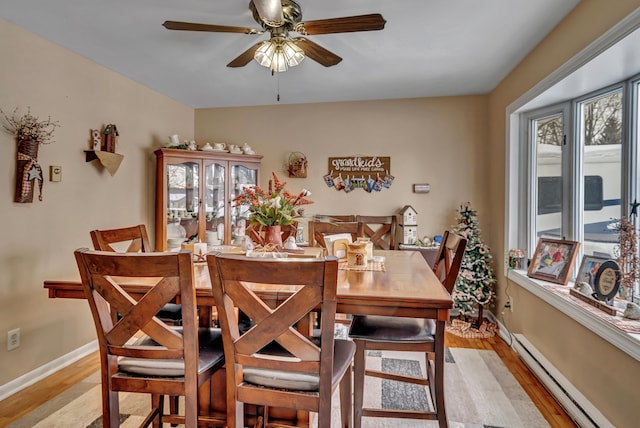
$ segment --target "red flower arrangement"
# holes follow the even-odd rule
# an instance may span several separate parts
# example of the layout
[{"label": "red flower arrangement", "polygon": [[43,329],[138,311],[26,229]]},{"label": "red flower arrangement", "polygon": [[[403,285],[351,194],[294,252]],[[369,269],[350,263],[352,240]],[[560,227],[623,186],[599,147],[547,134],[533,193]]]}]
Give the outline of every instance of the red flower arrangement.
[{"label": "red flower arrangement", "polygon": [[306,198],[312,194],[308,190],[303,189],[297,194],[293,194],[284,188],[287,183],[280,180],[274,172],[272,172],[272,177],[269,181],[268,192],[258,186],[247,187],[237,196],[233,200],[233,206],[248,206],[251,213],[249,217],[250,223],[255,226],[279,226],[289,225],[304,214],[304,209],[302,206],[314,203]]}]

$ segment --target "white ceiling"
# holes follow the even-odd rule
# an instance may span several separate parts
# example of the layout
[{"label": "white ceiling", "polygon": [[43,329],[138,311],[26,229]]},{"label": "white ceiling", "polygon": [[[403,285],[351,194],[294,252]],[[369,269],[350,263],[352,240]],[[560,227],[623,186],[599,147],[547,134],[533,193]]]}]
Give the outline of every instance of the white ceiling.
[{"label": "white ceiling", "polygon": [[358,0],[296,0],[302,7],[303,21],[373,13],[381,13],[387,22],[385,29],[378,31],[306,36],[344,59],[337,66],[326,68],[308,58],[298,66],[272,76],[269,70],[252,61],[243,68],[227,68],[226,64],[257,42],[268,38],[268,34],[256,35],[171,31],[160,25],[167,20],[258,28],[248,8],[248,0],[0,0],[0,17],[194,108],[277,104],[276,95],[280,93],[280,104],[464,95],[489,93],[560,21],[580,0],[402,0],[392,1]]}]

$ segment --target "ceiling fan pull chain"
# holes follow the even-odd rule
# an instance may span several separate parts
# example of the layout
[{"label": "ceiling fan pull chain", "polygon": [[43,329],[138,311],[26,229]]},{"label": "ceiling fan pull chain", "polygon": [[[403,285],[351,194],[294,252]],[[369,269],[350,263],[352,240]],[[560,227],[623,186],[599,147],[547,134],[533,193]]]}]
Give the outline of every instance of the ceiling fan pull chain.
[{"label": "ceiling fan pull chain", "polygon": [[277,81],[277,101],[280,102],[280,96],[279,73],[276,75]]}]

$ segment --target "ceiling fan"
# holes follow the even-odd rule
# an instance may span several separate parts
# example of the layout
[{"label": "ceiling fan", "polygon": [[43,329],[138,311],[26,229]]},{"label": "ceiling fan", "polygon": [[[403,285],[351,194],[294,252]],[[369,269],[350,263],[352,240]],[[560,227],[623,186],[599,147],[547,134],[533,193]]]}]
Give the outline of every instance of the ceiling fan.
[{"label": "ceiling fan", "polygon": [[164,21],[163,27],[172,30],[257,34],[270,33],[270,38],[255,44],[230,62],[227,67],[241,67],[247,65],[252,59],[275,72],[285,71],[288,67],[296,65],[306,56],[326,67],[334,66],[340,62],[342,58],[305,37],[290,37],[289,32],[295,32],[304,36],[313,35],[365,31],[382,30],[386,22],[380,13],[316,20],[303,22],[301,8],[294,0],[250,0],[249,6],[255,20],[261,25],[262,29],[172,21]]}]

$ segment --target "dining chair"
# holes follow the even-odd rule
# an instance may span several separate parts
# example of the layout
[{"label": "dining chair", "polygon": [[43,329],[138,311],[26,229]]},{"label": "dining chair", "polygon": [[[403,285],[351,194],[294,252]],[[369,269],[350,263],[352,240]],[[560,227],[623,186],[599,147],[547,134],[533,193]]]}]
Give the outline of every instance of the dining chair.
[{"label": "dining chair", "polygon": [[[162,426],[162,423],[181,424],[191,428],[204,424],[222,426],[226,423],[224,415],[199,414],[200,391],[209,392],[212,374],[224,365],[222,336],[219,329],[198,326],[192,254],[189,250],[176,253],[120,253],[82,249],[74,251],[81,279],[97,332],[101,373],[103,427],[119,427],[119,392],[127,392],[151,394],[151,410],[141,426]],[[154,315],[165,303],[177,298],[182,302],[183,326],[171,326]],[[165,414],[164,395],[184,397],[184,415]],[[141,285],[148,286],[148,291],[138,300],[126,292],[127,284],[134,283],[139,291]],[[121,316],[115,323],[110,315],[110,307],[114,307]]]},{"label": "dining chair", "polygon": [[[340,385],[341,426],[350,428],[352,415],[351,398],[351,370],[355,347],[354,342],[334,338],[334,323],[337,301],[336,295],[338,264],[336,258],[287,258],[279,259],[251,258],[238,255],[209,253],[207,257],[214,298],[216,302],[222,331],[226,363],[227,419],[228,427],[243,427],[244,404],[256,405],[263,409],[261,417],[265,426],[270,426],[268,405],[317,412],[318,428],[330,428],[332,392]],[[275,284],[290,293],[277,307],[271,307],[260,298],[259,287],[268,287],[268,284]],[[310,331],[298,330],[295,325],[319,308],[323,313],[320,338],[313,337]],[[254,324],[250,330],[243,332],[238,327],[235,309],[239,309],[250,317]]]},{"label": "dining chair", "polygon": [[353,242],[364,235],[362,224],[355,221],[353,222],[331,222],[309,221],[308,224],[309,246],[320,246],[326,249],[330,250],[327,245],[324,238],[325,235],[339,234],[343,233],[351,235]]},{"label": "dining chair", "polygon": [[[90,231],[92,242],[95,250],[104,251],[134,253],[146,253],[153,252],[144,223],[139,225],[113,229],[95,230]],[[156,316],[165,322],[175,325],[182,325],[182,319],[181,304],[170,302],[161,307]],[[179,410],[179,396],[172,396],[170,399],[170,411],[177,414]],[[112,310],[111,312],[114,322],[120,314]]]},{"label": "dining chair", "polygon": [[346,222],[356,222],[356,215],[334,215],[318,214],[313,215],[313,221],[327,222],[331,223]]},{"label": "dining chair", "polygon": [[[444,323],[437,323],[431,319],[423,319],[368,315],[366,316],[354,316],[348,335],[356,343],[356,353],[354,359],[354,428],[362,427],[362,417],[374,417],[424,419],[438,420],[440,427],[447,427],[443,382],[438,380],[442,380],[444,375],[444,355],[436,354],[437,343],[444,340]],[[363,407],[363,399],[366,376],[417,384],[429,387],[432,407],[428,410],[376,409]],[[368,350],[383,351],[402,351],[425,352],[426,377],[414,377],[385,372],[366,368],[366,355]],[[436,262],[434,271],[448,292],[452,293],[466,246],[466,239],[452,232],[445,231]]]},{"label": "dining chair", "polygon": [[364,236],[369,238],[375,248],[387,250],[394,250],[397,230],[397,218],[395,215],[381,216],[371,216],[357,215],[356,221],[363,224],[362,225]]},{"label": "dining chair", "polygon": [[[141,224],[139,225],[121,228],[101,230],[94,230],[90,231],[92,242],[95,250],[106,251],[135,253],[140,252],[145,253],[153,251],[148,236],[145,225]],[[179,326],[182,322],[181,308],[180,304],[170,302],[160,309],[156,315],[164,321]]]}]

